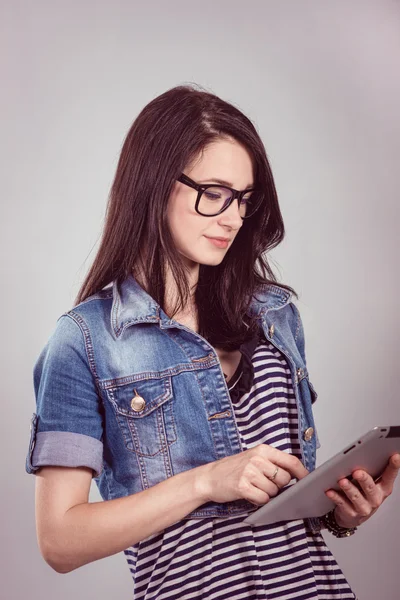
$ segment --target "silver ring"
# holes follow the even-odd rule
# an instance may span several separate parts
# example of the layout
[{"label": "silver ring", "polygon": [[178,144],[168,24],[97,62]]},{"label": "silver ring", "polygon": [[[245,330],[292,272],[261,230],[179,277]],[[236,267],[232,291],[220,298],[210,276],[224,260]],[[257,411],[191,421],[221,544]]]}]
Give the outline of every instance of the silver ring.
[{"label": "silver ring", "polygon": [[267,478],[270,479],[272,482],[275,479],[279,470],[279,467],[276,467],[274,474],[270,477]]}]

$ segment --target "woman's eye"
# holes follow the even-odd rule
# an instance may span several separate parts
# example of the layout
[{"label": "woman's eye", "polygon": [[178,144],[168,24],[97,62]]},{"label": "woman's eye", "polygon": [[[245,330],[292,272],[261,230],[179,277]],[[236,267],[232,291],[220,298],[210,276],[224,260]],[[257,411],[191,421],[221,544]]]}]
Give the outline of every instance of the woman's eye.
[{"label": "woman's eye", "polygon": [[205,196],[210,200],[217,200],[221,198],[221,195],[216,193],[209,192],[205,192]]}]

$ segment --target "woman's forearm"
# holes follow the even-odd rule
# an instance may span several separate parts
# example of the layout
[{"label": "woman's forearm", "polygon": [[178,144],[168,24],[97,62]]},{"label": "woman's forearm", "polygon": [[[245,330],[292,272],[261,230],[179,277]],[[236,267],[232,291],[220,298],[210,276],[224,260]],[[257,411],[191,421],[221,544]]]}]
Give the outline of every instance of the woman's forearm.
[{"label": "woman's forearm", "polygon": [[[242,498],[258,505],[263,504],[277,493],[278,487],[264,474],[270,467],[277,464],[299,480],[309,473],[297,457],[263,444],[255,447],[191,469],[169,478],[145,490],[132,495],[102,502],[75,504],[57,517],[57,523],[45,528],[45,533],[41,536],[44,559],[58,572],[65,573],[91,562],[120,552],[178,522],[204,503],[211,501],[222,503]],[[82,499],[88,498],[83,494]]]},{"label": "woman's forearm", "polygon": [[78,504],[69,509],[63,517],[45,558],[49,565],[59,573],[66,573],[93,561],[115,554],[179,521],[207,500],[202,491],[200,481],[203,467],[198,467],[172,477],[146,490],[125,497],[99,502]]}]

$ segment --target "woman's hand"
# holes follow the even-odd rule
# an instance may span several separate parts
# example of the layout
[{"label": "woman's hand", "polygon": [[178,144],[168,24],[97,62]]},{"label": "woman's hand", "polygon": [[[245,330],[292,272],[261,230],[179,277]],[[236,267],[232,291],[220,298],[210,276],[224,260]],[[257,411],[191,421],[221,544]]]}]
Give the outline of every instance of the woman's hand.
[{"label": "woman's hand", "polygon": [[346,478],[339,480],[338,482],[343,492],[337,492],[331,489],[326,491],[325,494],[336,503],[334,515],[339,526],[347,528],[356,527],[360,525],[370,518],[377,510],[386,498],[391,495],[394,482],[398,474],[400,467],[400,454],[394,454],[391,457],[385,470],[377,482],[364,470],[358,469],[353,472],[352,476],[362,488],[362,492],[352,483]]},{"label": "woman's hand", "polygon": [[[289,484],[293,476],[299,480],[309,473],[297,457],[277,449],[267,444],[260,444],[255,447],[207,464],[197,468],[199,486],[204,502],[211,501],[223,503],[240,499],[245,499],[259,506],[267,503],[271,497],[276,496],[279,490]],[[278,470],[274,479],[270,479],[274,474],[278,466]]]}]

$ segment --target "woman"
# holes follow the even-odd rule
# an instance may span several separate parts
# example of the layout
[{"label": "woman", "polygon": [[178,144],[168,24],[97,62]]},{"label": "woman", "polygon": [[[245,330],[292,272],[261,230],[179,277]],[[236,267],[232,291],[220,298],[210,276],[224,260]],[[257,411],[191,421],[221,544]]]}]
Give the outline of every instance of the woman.
[{"label": "woman", "polygon": [[[36,363],[34,375],[37,409],[33,416],[26,470],[37,475],[37,526],[39,545],[44,558],[58,572],[65,573],[96,560],[124,550],[134,579],[135,599],[238,598],[356,598],[324,542],[320,529],[325,525],[336,535],[350,534],[377,509],[391,491],[400,463],[400,455],[394,455],[379,485],[366,472],[355,473],[365,493],[361,495],[353,484],[331,497],[337,508],[325,520],[316,518],[255,527],[242,523],[247,514],[314,469],[317,440],[311,405],[318,398],[308,378],[301,320],[290,286],[278,284],[264,254],[283,239],[284,229],[271,170],[261,141],[253,125],[237,108],[208,93],[180,85],[151,101],[135,120],[124,143],[112,189],[101,246],[73,309],[61,316],[54,333]],[[94,476],[104,502],[88,503],[90,484]]]}]

